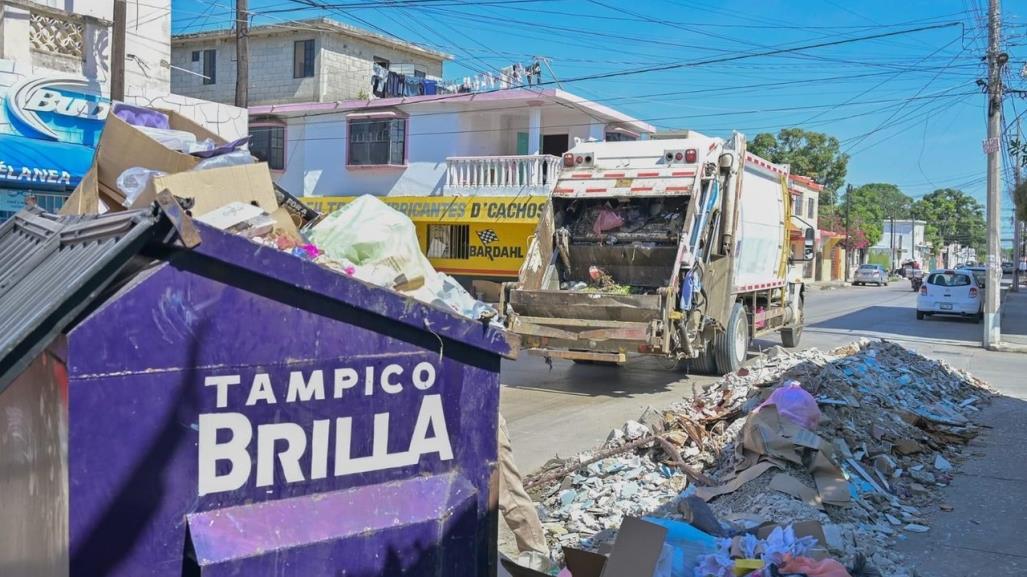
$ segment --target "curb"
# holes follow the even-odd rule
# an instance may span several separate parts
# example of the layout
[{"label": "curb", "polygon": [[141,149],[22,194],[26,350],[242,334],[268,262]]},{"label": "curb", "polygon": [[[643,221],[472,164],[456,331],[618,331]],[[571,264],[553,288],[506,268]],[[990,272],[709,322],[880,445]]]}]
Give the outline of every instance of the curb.
[{"label": "curb", "polygon": [[1002,342],[986,347],[989,351],[1026,354],[1027,354],[1027,344],[1020,344]]}]

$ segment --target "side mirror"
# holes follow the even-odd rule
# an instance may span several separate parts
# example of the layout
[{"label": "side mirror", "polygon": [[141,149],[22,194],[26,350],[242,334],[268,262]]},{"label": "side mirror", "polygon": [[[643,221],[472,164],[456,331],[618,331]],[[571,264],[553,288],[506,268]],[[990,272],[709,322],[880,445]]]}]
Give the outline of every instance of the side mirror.
[{"label": "side mirror", "polygon": [[815,231],[811,228],[806,228],[804,238],[804,261],[812,261],[815,257]]}]

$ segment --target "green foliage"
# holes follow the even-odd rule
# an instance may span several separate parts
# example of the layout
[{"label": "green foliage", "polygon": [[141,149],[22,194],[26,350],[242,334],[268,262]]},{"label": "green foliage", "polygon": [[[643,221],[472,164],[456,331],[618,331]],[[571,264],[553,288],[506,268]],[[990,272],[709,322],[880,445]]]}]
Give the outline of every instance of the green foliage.
[{"label": "green foliage", "polygon": [[1027,221],[1027,181],[1014,189],[1013,193],[1014,207],[1016,214],[1018,220]]},{"label": "green foliage", "polygon": [[936,190],[913,203],[912,211],[915,218],[926,221],[926,239],[936,246],[952,243],[958,243],[975,248],[979,254],[984,252],[986,237],[986,227],[983,206],[977,200],[958,189],[945,188]]},{"label": "green foliage", "polygon": [[825,186],[820,195],[820,207],[836,205],[837,192],[844,182],[847,171],[848,156],[840,152],[839,141],[835,137],[822,133],[795,128],[787,128],[779,131],[776,137],[769,133],[759,133],[748,145],[749,151],[772,162],[791,165],[791,173],[809,177]]},{"label": "green foliage", "polygon": [[860,231],[864,237],[862,243],[853,242],[853,248],[863,248],[877,243],[882,238],[884,221],[890,218],[902,219],[910,217],[913,201],[895,185],[886,183],[872,183],[853,188],[851,199],[846,199],[844,203],[834,210],[841,217],[842,227],[838,232],[844,233],[844,225],[845,211],[848,210],[852,230],[849,233],[851,238],[855,238],[855,230]]}]

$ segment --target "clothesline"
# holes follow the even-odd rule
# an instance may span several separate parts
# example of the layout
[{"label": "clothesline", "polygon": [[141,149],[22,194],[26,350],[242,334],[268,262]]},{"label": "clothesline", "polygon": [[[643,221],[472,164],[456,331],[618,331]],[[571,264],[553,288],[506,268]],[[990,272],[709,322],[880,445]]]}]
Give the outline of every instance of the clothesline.
[{"label": "clothesline", "polygon": [[497,73],[486,72],[471,76],[466,76],[460,81],[444,81],[439,78],[409,74],[401,74],[377,64],[374,65],[371,81],[373,96],[380,98],[426,95],[469,93],[485,90],[503,89],[520,86],[540,85],[541,81],[541,65],[537,61],[529,65],[516,64],[503,68]]}]

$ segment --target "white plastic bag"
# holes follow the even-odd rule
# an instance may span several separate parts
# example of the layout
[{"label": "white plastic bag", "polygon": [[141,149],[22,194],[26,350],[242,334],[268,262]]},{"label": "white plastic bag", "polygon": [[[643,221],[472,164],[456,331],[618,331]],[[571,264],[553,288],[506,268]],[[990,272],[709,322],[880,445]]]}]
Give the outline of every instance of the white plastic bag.
[{"label": "white plastic bag", "polygon": [[248,150],[241,149],[204,159],[195,166],[192,170],[200,170],[250,164],[254,164],[254,159]]},{"label": "white plastic bag", "polygon": [[141,126],[134,127],[144,133],[164,146],[170,149],[186,153],[193,152],[198,145],[196,136],[191,132],[171,129],[164,129]]},{"label": "white plastic bag", "polygon": [[150,180],[155,176],[163,176],[167,173],[160,171],[147,169],[142,167],[132,167],[122,172],[116,180],[116,187],[126,196],[123,204],[127,207],[131,206],[147,186]]}]

